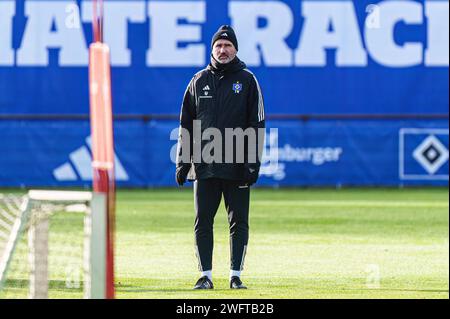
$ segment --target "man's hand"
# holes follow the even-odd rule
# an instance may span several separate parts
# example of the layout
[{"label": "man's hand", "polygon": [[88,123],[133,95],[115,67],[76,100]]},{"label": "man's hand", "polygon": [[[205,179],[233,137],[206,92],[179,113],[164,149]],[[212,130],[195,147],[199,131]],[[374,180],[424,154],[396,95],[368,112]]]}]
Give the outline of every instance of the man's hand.
[{"label": "man's hand", "polygon": [[189,164],[182,164],[176,168],[176,181],[179,186],[184,186],[182,185],[186,182],[187,176],[191,167],[191,166],[190,162]]},{"label": "man's hand", "polygon": [[254,166],[255,165],[246,165],[245,167],[244,176],[244,180],[247,184],[249,186],[253,185],[257,180],[259,176],[259,168]]}]

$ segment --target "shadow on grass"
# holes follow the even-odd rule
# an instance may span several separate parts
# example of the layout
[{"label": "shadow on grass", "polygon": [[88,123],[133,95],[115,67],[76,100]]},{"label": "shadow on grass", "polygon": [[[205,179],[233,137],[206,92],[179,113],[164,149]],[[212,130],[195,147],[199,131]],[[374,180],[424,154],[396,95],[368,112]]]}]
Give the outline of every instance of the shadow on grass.
[{"label": "shadow on grass", "polygon": [[[203,290],[195,290],[192,288],[177,289],[169,288],[166,289],[162,288],[148,288],[142,287],[144,288],[127,288],[125,289],[121,288],[117,288],[117,292],[122,293],[143,293],[147,292],[149,293],[153,292],[158,293],[166,293],[175,292],[173,293],[180,292],[203,293]],[[214,292],[219,292],[230,291],[230,289],[217,289],[216,288],[207,291]]]},{"label": "shadow on grass", "polygon": [[[164,288],[146,287],[142,287],[138,288],[132,285],[124,285],[116,288],[119,293],[133,293],[158,292],[163,293],[178,292],[182,292],[203,293],[203,290],[195,290],[191,288]],[[387,288],[341,288],[340,291],[354,291],[369,292],[367,291],[376,292],[378,291],[383,292],[393,292],[397,291],[402,292],[413,292],[436,293],[447,293],[450,291],[447,289],[415,289],[393,288],[389,289]],[[231,290],[228,288],[215,288],[212,290],[208,290],[211,292],[225,292]],[[248,289],[245,291],[250,291],[253,289]]]},{"label": "shadow on grass", "polygon": [[[188,284],[184,284],[178,285],[186,288],[167,287],[143,286],[138,287],[137,285],[129,284],[124,284],[116,284],[115,288],[118,293],[146,293],[144,292],[153,293],[187,293],[185,292],[193,293],[197,293],[201,294],[204,290],[194,290],[192,285]],[[215,287],[214,289],[207,291],[214,292],[224,292],[231,290],[228,288],[219,288]]]}]

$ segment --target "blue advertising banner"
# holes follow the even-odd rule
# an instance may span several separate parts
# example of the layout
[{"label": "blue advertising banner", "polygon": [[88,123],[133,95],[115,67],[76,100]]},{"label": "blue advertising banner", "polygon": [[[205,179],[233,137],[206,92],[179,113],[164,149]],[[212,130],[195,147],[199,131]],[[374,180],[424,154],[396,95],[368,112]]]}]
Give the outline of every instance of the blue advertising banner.
[{"label": "blue advertising banner", "polygon": [[[449,130],[447,121],[382,121],[382,131],[380,121],[352,121],[313,120],[309,121],[268,121],[265,148],[258,186],[374,186],[433,185],[448,186],[449,166]],[[88,121],[0,121],[0,187],[7,186],[27,187],[40,186],[80,186],[91,187],[92,177],[89,125]],[[174,158],[178,128],[177,121],[117,121],[115,125],[116,177],[119,187],[143,187],[176,186],[174,176]]]},{"label": "blue advertising banner", "polygon": [[[111,48],[114,111],[118,114],[173,114],[179,112],[182,95],[191,77],[209,62],[211,37],[221,24],[230,24],[235,28],[239,43],[238,55],[257,76],[265,96],[266,114],[402,114],[409,113],[432,114],[448,114],[449,18],[449,0],[406,1],[342,0],[327,1],[305,0],[251,0],[186,0],[176,1],[154,0],[106,0],[105,5],[105,40]],[[92,0],[0,0],[0,114],[88,114],[88,45],[91,41]]]}]

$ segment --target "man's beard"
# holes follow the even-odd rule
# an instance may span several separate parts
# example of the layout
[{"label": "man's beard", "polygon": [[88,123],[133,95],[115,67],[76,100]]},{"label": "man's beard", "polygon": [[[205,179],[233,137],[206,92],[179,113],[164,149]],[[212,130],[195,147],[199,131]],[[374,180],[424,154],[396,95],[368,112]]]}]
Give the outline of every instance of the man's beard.
[{"label": "man's beard", "polygon": [[222,56],[216,59],[216,60],[222,64],[226,64],[232,61],[233,59],[233,57],[229,56]]},{"label": "man's beard", "polygon": [[229,63],[231,60],[228,56],[224,57],[219,58],[219,62],[221,62],[223,64]]}]

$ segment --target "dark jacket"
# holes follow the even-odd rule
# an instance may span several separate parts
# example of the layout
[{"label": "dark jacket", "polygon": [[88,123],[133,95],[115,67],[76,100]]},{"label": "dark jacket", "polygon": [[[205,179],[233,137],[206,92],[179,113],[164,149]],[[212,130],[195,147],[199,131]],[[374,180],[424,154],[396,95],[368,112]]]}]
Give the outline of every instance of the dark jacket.
[{"label": "dark jacket", "polygon": [[[191,80],[184,95],[180,117],[180,127],[186,129],[189,133],[189,141],[190,149],[189,158],[194,164],[188,177],[189,180],[197,179],[216,178],[235,180],[242,180],[246,169],[259,172],[260,162],[264,138],[264,134],[258,134],[258,128],[265,128],[265,121],[263,97],[256,77],[247,69],[245,64],[237,58],[225,65],[217,63],[213,59],[206,69],[200,71]],[[207,145],[211,149],[213,139],[201,141],[193,139],[194,120],[201,120],[201,133],[210,128],[217,128],[222,134],[222,158],[221,163],[216,162],[208,163],[202,158],[192,158],[194,147],[201,145],[202,155]],[[244,162],[239,163],[234,159],[230,164],[229,157],[226,164],[225,151],[225,128],[233,129],[240,128],[244,130],[250,127],[254,128],[256,135],[256,145],[249,145],[249,140],[245,140],[245,155]],[[178,145],[177,167],[184,165],[191,165],[182,161],[183,147],[187,142],[180,130]],[[258,151],[256,157],[257,161],[250,163],[247,154],[248,147]],[[235,141],[233,147],[233,155],[237,152]]]}]

